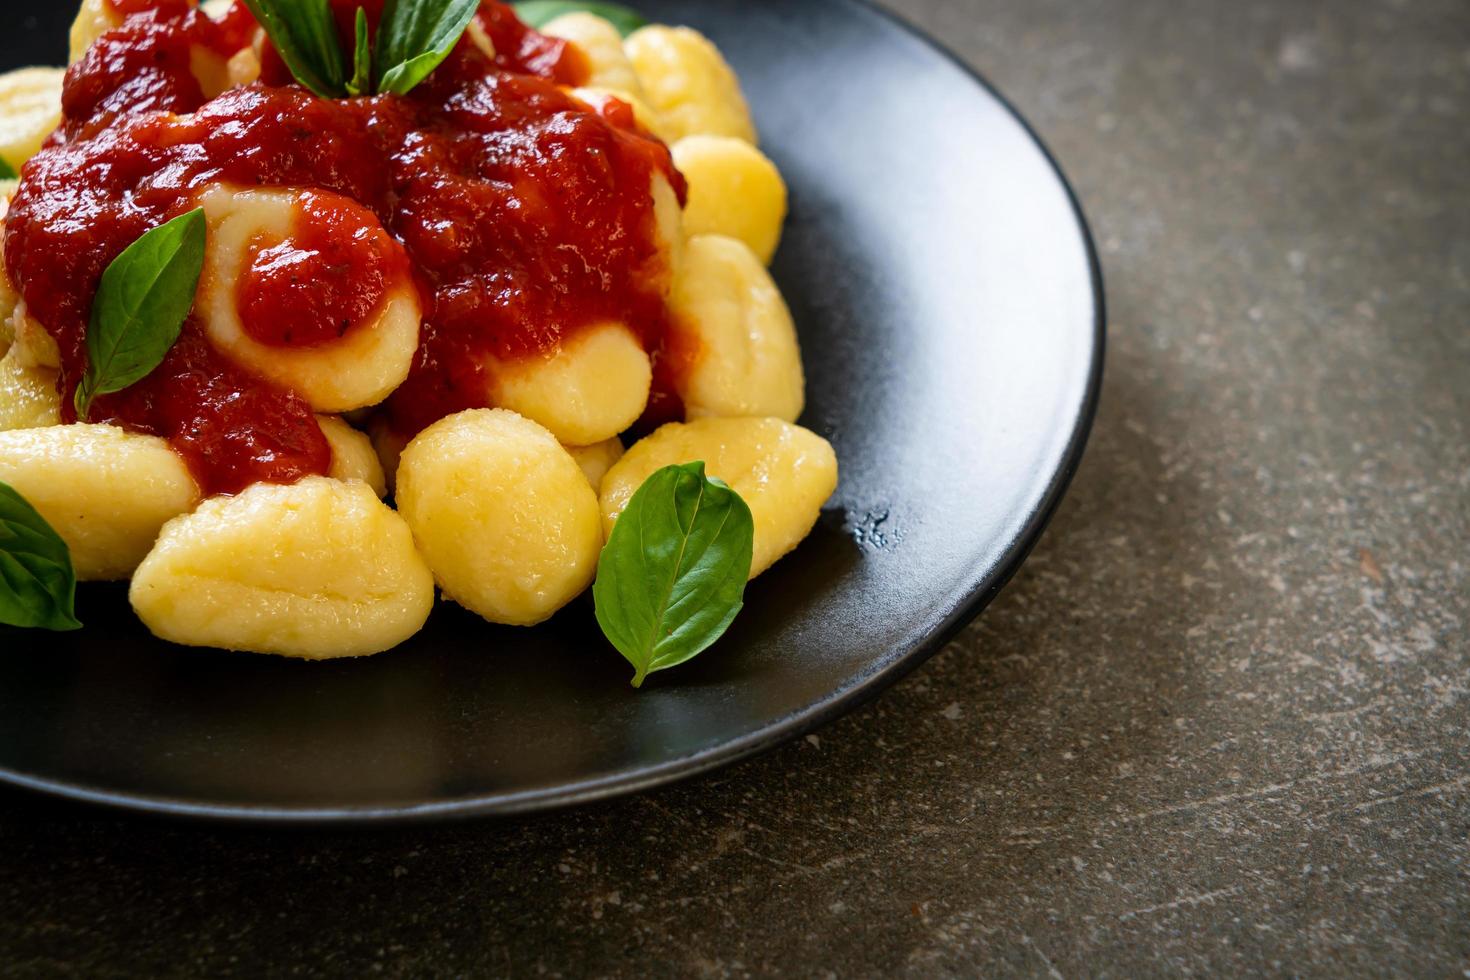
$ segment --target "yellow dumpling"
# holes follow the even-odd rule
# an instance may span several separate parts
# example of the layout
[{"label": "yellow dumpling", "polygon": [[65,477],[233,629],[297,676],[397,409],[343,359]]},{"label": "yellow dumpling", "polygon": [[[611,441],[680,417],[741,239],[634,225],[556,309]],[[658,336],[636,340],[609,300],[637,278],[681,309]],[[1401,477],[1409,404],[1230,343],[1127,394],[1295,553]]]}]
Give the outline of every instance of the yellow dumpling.
[{"label": "yellow dumpling", "polygon": [[669,136],[676,140],[692,135],[708,134],[729,136],[755,143],[758,138],[736,75],[712,42],[696,31],[685,27],[649,26],[632,33],[625,42],[625,50],[642,85],[648,103],[659,115]]},{"label": "yellow dumpling", "polygon": [[390,493],[396,493],[396,477],[402,453],[410,440],[395,430],[384,418],[373,418],[369,426],[369,435],[384,474],[386,485]]},{"label": "yellow dumpling", "polygon": [[390,284],[384,300],[366,322],[353,325],[340,339],[322,346],[292,348],[262,344],[245,332],[238,307],[236,283],[250,260],[250,248],[259,240],[286,241],[296,224],[302,192],[276,189],[240,190],[217,186],[201,198],[209,223],[208,249],[196,307],[215,346],[236,362],[277,383],[297,391],[318,413],[335,414],[379,403],[406,379],[418,344],[421,314],[417,289],[405,267],[401,280]]},{"label": "yellow dumpling", "polygon": [[0,432],[0,480],[11,485],[47,520],[67,544],[79,580],[119,580],[128,578],[153,546],[164,523],[194,507],[201,494],[180,457],[161,438],[129,433],[114,426],[80,424]]},{"label": "yellow dumpling", "polygon": [[24,68],[0,75],[0,157],[13,170],[18,172],[23,164],[40,149],[43,142],[60,123],[62,86],[65,73],[61,68]]},{"label": "yellow dumpling", "polygon": [[[14,340],[14,326],[10,320],[20,301],[19,292],[6,271],[3,251],[0,247],[0,353],[7,352]],[[0,222],[8,212],[10,201],[18,187],[18,179],[0,180]]]},{"label": "yellow dumpling", "polygon": [[494,371],[497,389],[494,402],[545,427],[562,443],[570,445],[593,445],[617,435],[635,423],[647,406],[652,380],[652,362],[637,338],[622,324],[603,324],[573,335],[548,357],[535,356],[498,364]]},{"label": "yellow dumpling", "polygon": [[93,43],[105,33],[121,25],[122,19],[113,7],[110,0],[82,0],[81,7],[70,29],[70,62],[74,63],[80,60]]},{"label": "yellow dumpling", "polygon": [[9,352],[15,355],[19,364],[26,367],[36,367],[59,371],[60,364],[60,352],[55,340],[41,324],[29,315],[24,299],[18,301],[8,321],[10,338],[12,345]]},{"label": "yellow dumpling", "polygon": [[328,477],[344,482],[358,481],[367,484],[379,498],[386,496],[387,488],[384,471],[375,448],[369,437],[335,416],[318,416],[317,420],[330,446],[332,457]]},{"label": "yellow dumpling", "polygon": [[571,94],[600,113],[610,99],[617,99],[627,104],[632,108],[634,117],[639,126],[654,136],[667,142],[668,136],[662,120],[642,98],[625,90],[607,87],[586,86],[572,89]]},{"label": "yellow dumpling", "polygon": [[433,609],[433,577],[414,547],[407,525],[364,484],[314,476],[291,486],[257,484],[236,497],[215,497],[168,524],[133,578],[129,596],[139,617],[160,638],[177,643],[312,659],[365,656],[393,648],[419,631]]},{"label": "yellow dumpling", "polygon": [[587,84],[595,87],[619,89],[635,97],[641,97],[642,91],[638,77],[623,47],[623,40],[617,29],[607,20],[587,12],[572,12],[555,18],[540,28],[540,33],[569,41],[585,56],[589,70]]},{"label": "yellow dumpling", "polygon": [[597,499],[578,465],[546,429],[508,410],[469,410],[439,421],[412,440],[402,454],[397,475],[397,504],[445,595],[493,623],[530,627],[547,619],[591,585],[603,541]]},{"label": "yellow dumpling", "polygon": [[743,242],[713,234],[691,237],[669,301],[676,338],[675,345],[694,352],[690,367],[675,380],[689,419],[752,416],[795,421],[803,411],[805,386],[800,348],[792,317],[780,292],[763,265]]},{"label": "yellow dumpling", "polygon": [[58,425],[60,421],[61,397],[57,389],[57,372],[50,369],[27,366],[21,363],[18,348],[13,348],[0,359],[0,432]]},{"label": "yellow dumpling", "polygon": [[751,510],[755,525],[752,579],[796,547],[812,530],[823,506],[837,487],[838,469],[834,450],[824,439],[807,430],[776,419],[710,419],[684,424],[668,424],[632,447],[602,481],[600,505],[607,535],[630,499],[649,476],[666,466],[703,460],[708,475],[723,480],[739,493]]},{"label": "yellow dumpling", "polygon": [[763,264],[769,264],[776,251],[787,214],[788,196],[786,185],[776,166],[753,144],[729,137],[701,135],[683,138],[672,146],[673,162],[688,181],[688,201],[684,215],[684,225],[688,235],[717,234],[741,240],[750,247]]},{"label": "yellow dumpling", "polygon": [[624,455],[624,447],[620,439],[615,437],[600,443],[585,447],[565,447],[582,470],[593,490],[597,491],[608,470]]}]

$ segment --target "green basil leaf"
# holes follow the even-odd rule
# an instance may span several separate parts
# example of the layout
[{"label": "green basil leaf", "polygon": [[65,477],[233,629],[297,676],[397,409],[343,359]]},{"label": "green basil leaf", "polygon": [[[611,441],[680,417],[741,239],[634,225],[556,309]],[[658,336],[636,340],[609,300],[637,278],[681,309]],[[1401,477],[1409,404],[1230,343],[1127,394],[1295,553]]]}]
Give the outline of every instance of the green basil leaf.
[{"label": "green basil leaf", "polygon": [[4,159],[0,157],[0,180],[10,180],[17,179],[19,175],[15,169]]},{"label": "green basil leaf", "polygon": [[147,232],[115,259],[104,272],[94,300],[86,340],[89,367],[74,397],[79,419],[86,420],[92,400],[99,395],[122,390],[151,373],[173,346],[193,305],[204,262],[206,227],[204,210],[197,209]]},{"label": "green basil leaf", "polygon": [[330,0],[244,0],[245,4],[268,35],[285,64],[297,81],[322,98],[333,98],[344,94],[346,69]]},{"label": "green basil leaf", "polygon": [[635,668],[634,687],[640,687],[648,674],[686,662],[720,639],[740,610],[752,563],[754,527],[751,511],[737,493],[721,481],[706,477],[703,461],[667,467],[651,475],[633,496],[619,518],[601,555],[593,591],[597,619],[608,639]]},{"label": "green basil leaf", "polygon": [[0,623],[13,626],[68,631],[82,627],[74,612],[76,579],[67,546],[45,519],[17,492],[7,484],[0,482]]},{"label": "green basil leaf", "polygon": [[421,82],[448,57],[480,9],[480,0],[388,0],[379,27],[376,60],[379,93],[405,95]]},{"label": "green basil leaf", "polygon": [[355,97],[369,93],[371,88],[372,58],[369,24],[366,10],[359,6],[356,16],[355,32],[354,75],[346,84],[347,95]]},{"label": "green basil leaf", "polygon": [[587,12],[607,20],[625,37],[650,23],[640,13],[616,4],[595,1],[581,2],[574,0],[524,0],[524,2],[514,3],[513,7],[520,20],[528,26],[539,29],[564,14],[575,12]]}]

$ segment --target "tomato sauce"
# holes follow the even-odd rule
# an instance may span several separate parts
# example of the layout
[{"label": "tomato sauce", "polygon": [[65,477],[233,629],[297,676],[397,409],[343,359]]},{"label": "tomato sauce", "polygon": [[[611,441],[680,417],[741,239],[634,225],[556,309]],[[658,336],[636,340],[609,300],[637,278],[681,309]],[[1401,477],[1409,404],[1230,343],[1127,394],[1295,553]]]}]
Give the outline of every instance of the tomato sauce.
[{"label": "tomato sauce", "polygon": [[[268,44],[261,49],[262,81],[207,99],[190,67],[196,49],[226,57],[250,43],[255,27],[240,3],[218,24],[180,0],[110,0],[126,22],[103,37],[66,76],[63,125],[28,166],[4,224],[6,266],[32,314],[56,340],[62,356],[62,394],[69,396],[86,369],[85,330],[98,280],[110,261],[147,230],[196,206],[201,191],[217,183],[323,190],[348,198],[360,208],[317,214],[307,194],[297,232],[284,242],[260,241],[236,286],[243,322],[255,340],[283,347],[323,346],[369,315],[396,276],[381,228],[403,245],[426,317],[412,374],[383,409],[395,430],[408,437],[447,414],[491,403],[493,362],[546,354],[577,330],[611,319],[630,324],[654,356],[664,393],[654,399],[656,412],[678,415],[669,374],[681,358],[661,354],[667,318],[663,295],[667,272],[658,244],[650,186],[657,175],[669,181],[682,202],[686,190],[665,146],[637,131],[615,103],[602,116],[561,90],[585,80],[586,66],[574,48],[524,27],[505,3],[483,2],[478,24],[494,45],[492,59],[468,35],[439,69],[409,95],[323,101],[292,82]],[[92,418],[167,437],[208,492],[235,492],[258,480],[285,483],[328,470],[330,452],[304,400],[227,362],[192,319],[162,367],[125,392],[97,399]],[[339,23],[345,30],[358,4],[338,4]]]},{"label": "tomato sauce", "polygon": [[264,345],[291,348],[317,347],[337,341],[355,327],[366,326],[386,298],[391,283],[407,278],[409,269],[402,248],[388,235],[371,212],[341,198],[308,191],[297,204],[294,232],[284,240],[259,236],[248,248],[247,263],[236,283],[236,304],[245,333]]}]

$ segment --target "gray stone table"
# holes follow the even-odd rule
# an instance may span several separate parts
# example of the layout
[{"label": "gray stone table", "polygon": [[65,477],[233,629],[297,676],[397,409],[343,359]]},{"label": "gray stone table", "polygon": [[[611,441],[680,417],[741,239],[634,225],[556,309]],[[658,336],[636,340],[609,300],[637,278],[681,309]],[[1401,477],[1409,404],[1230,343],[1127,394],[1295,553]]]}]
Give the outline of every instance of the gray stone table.
[{"label": "gray stone table", "polygon": [[911,976],[1239,973],[1461,975],[1470,967],[1470,107],[1470,4],[1449,0],[896,0],[902,14],[950,43],[1005,91],[1058,151],[1095,223],[1110,289],[1112,342],[1101,415],[1077,483],[1034,557],[982,620],[878,703],[806,739],[711,778],[612,804],[520,822],[357,833],[267,833],[158,823],[0,794],[0,974],[305,975],[429,974]]}]

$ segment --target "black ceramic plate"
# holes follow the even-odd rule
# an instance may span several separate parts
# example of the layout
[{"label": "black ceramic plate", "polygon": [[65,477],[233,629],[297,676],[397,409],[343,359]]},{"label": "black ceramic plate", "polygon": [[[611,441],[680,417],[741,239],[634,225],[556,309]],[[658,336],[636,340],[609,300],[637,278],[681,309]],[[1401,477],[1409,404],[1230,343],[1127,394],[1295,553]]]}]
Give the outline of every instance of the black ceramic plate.
[{"label": "black ceramic plate", "polygon": [[[770,747],[851,708],[926,658],[994,596],[1040,534],[1080,456],[1097,395],[1103,343],[1101,284],[1084,223],[1061,175],[1029,130],[992,91],[928,42],[876,11],[848,0],[639,0],[651,19],[699,27],[718,43],[741,74],[768,150],[791,184],[793,211],[775,270],[800,327],[809,378],[807,425],[833,440],[842,464],[842,484],[810,540],[755,583],[731,633],[697,661],[631,689],[627,665],[601,639],[588,603],[579,602],[537,630],[496,629],[449,605],[439,608],[424,633],[397,651],[367,660],[316,664],[177,648],[155,641],[130,613],[124,587],[86,587],[79,598],[87,630],[59,636],[0,629],[0,780],[79,799],[176,814],[281,821],[350,821],[532,811],[615,795],[693,775]],[[47,52],[60,60],[71,1],[4,14],[7,68]]]}]

